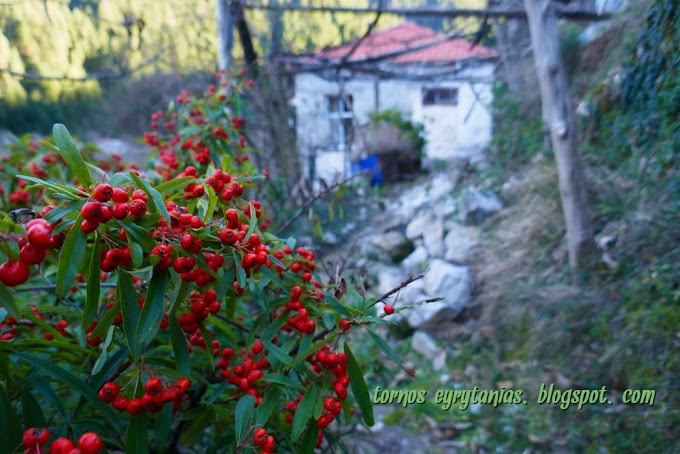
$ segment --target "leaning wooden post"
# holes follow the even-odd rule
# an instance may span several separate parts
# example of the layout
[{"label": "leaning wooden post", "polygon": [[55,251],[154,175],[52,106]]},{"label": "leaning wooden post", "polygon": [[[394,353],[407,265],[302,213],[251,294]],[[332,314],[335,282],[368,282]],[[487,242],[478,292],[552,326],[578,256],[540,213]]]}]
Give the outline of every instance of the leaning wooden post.
[{"label": "leaning wooden post", "polygon": [[543,116],[549,129],[558,172],[560,196],[566,223],[568,251],[571,269],[575,271],[583,270],[593,263],[595,256],[591,211],[586,184],[584,167],[575,127],[574,111],[568,90],[566,73],[560,57],[558,26],[554,7],[549,0],[524,0],[530,31],[532,44],[541,93]]}]

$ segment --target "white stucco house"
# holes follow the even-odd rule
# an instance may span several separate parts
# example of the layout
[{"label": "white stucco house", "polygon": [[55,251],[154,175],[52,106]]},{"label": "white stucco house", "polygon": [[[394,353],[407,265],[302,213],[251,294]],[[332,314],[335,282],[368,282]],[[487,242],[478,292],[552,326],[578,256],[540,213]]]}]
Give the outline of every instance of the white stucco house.
[{"label": "white stucco house", "polygon": [[348,173],[351,158],[362,155],[361,144],[354,133],[368,122],[371,113],[398,108],[407,118],[423,124],[426,141],[425,158],[445,160],[460,157],[466,157],[475,160],[491,139],[492,123],[490,108],[495,69],[498,54],[495,50],[460,39],[452,38],[428,28],[407,22],[374,32],[363,40],[324,50],[312,55],[290,58],[295,74],[295,92],[291,102],[295,110],[298,149],[311,175],[329,180]]}]

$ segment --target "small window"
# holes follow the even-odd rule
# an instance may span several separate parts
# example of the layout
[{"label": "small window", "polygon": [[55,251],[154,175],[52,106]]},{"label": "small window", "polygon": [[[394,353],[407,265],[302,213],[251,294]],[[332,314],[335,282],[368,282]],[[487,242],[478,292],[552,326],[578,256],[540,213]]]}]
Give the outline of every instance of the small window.
[{"label": "small window", "polygon": [[458,90],[454,88],[423,88],[422,105],[447,105],[454,106],[458,104]]},{"label": "small window", "polygon": [[352,110],[353,99],[352,95],[347,95],[343,96],[328,96],[328,118],[330,122],[331,140],[331,145],[340,150],[345,150],[349,147],[353,140],[354,133],[353,122],[353,108]]}]

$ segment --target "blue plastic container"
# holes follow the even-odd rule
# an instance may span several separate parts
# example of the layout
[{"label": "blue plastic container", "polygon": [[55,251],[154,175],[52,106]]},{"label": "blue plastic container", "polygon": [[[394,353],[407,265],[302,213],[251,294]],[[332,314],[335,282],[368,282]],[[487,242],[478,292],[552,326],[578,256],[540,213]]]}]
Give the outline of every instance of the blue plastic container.
[{"label": "blue plastic container", "polygon": [[351,163],[351,171],[352,175],[359,174],[359,173],[367,175],[370,179],[370,184],[372,187],[383,186],[383,175],[377,155],[369,155],[369,156],[361,160]]}]

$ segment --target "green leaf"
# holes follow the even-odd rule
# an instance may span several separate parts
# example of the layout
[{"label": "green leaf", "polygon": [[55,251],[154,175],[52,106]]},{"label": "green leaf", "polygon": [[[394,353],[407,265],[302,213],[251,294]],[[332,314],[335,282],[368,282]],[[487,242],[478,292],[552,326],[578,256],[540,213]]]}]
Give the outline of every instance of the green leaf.
[{"label": "green leaf", "polygon": [[89,329],[97,314],[100,296],[100,275],[101,255],[102,247],[97,233],[93,246],[89,265],[86,288],[87,294],[86,300],[83,312],[82,325]]},{"label": "green leaf", "polygon": [[374,419],[372,403],[370,399],[369,392],[362,373],[346,341],[344,344],[344,351],[347,356],[347,362],[346,366],[347,374],[350,380],[351,389],[353,394],[362,413],[363,418],[368,426],[374,426]]},{"label": "green leaf", "polygon": [[328,343],[332,343],[338,335],[338,332],[336,331],[328,337],[320,339],[312,344],[309,348],[297,354],[292,363],[288,364],[288,367],[292,368],[299,363],[305,360],[309,356],[313,353],[317,352],[322,346]]},{"label": "green leaf", "polygon": [[266,352],[270,354],[279,361],[286,365],[293,362],[293,358],[284,350],[280,347],[275,345],[268,341],[263,342]]},{"label": "green leaf", "polygon": [[130,351],[135,361],[138,361],[142,352],[142,345],[138,343],[135,335],[135,331],[138,325],[141,311],[139,307],[138,297],[129,274],[124,272],[118,271],[118,282],[116,295],[117,301],[121,308],[123,323],[123,327]]},{"label": "green leaf", "polygon": [[255,231],[257,227],[257,223],[256,212],[255,208],[252,202],[249,202],[250,218],[249,223],[249,227],[242,243],[246,245],[250,237]]},{"label": "green leaf", "polygon": [[317,440],[319,429],[316,424],[312,424],[309,429],[306,433],[303,439],[300,452],[305,453],[311,453],[315,452]]},{"label": "green leaf", "polygon": [[91,333],[91,337],[95,337],[100,336],[107,332],[109,328],[113,323],[118,315],[121,311],[121,307],[119,302],[117,299],[112,307],[104,312],[103,316],[99,320],[95,328]]},{"label": "green leaf", "polygon": [[264,397],[260,404],[255,411],[255,426],[261,427],[265,425],[278,405],[279,403],[281,393],[279,389],[274,388],[269,391]]},{"label": "green leaf", "polygon": [[206,223],[212,220],[218,200],[218,198],[213,187],[207,184],[203,184],[205,191],[208,196],[209,200],[204,217],[203,222]]},{"label": "green leaf", "polygon": [[269,383],[278,384],[288,388],[296,389],[303,392],[305,388],[297,381],[291,378],[281,374],[265,374],[261,380]]},{"label": "green leaf", "polygon": [[46,398],[50,400],[53,406],[57,411],[63,418],[67,418],[65,409],[62,404],[61,400],[54,390],[48,379],[41,376],[36,378],[33,382],[34,387],[43,394]]},{"label": "green leaf", "polygon": [[368,333],[373,340],[387,355],[389,357],[399,365],[403,364],[402,360],[396,352],[381,338],[371,330],[367,328]]},{"label": "green leaf", "polygon": [[211,425],[214,420],[214,408],[212,407],[205,406],[200,408],[196,409],[195,413],[191,413],[190,423],[189,427],[181,434],[181,441],[183,445],[188,446],[196,445],[204,434],[206,427]]},{"label": "green leaf", "polygon": [[0,439],[0,454],[9,454],[17,452],[17,448],[21,446],[21,441],[23,432],[18,422],[19,418],[10,401],[3,386],[0,384],[0,434],[4,434]]},{"label": "green leaf", "polygon": [[148,432],[146,418],[146,414],[143,413],[132,417],[131,416],[126,435],[125,444],[125,450],[126,454],[144,454],[149,452],[148,437]]},{"label": "green leaf", "polygon": [[82,215],[79,215],[66,238],[59,257],[56,280],[56,296],[63,297],[67,295],[74,282],[79,266],[83,259],[86,251],[86,245],[87,239],[86,235],[79,227],[83,220]]},{"label": "green leaf", "polygon": [[295,413],[292,425],[291,439],[294,443],[297,442],[300,436],[307,425],[312,415],[313,410],[319,398],[319,386],[314,385],[310,391],[306,393],[302,400],[300,402]]},{"label": "green leaf", "polygon": [[111,355],[101,369],[99,373],[90,377],[89,383],[91,387],[98,390],[103,386],[118,369],[121,365],[129,359],[129,349],[125,346],[121,346],[121,348]]},{"label": "green leaf", "polygon": [[191,363],[187,341],[183,333],[175,315],[170,313],[169,318],[169,328],[171,341],[177,367],[180,373],[187,375],[190,373]]},{"label": "green leaf", "polygon": [[12,354],[21,358],[31,363],[58,380],[69,386],[74,391],[79,393],[94,407],[103,415],[114,429],[120,433],[123,433],[117,417],[113,412],[113,410],[99,399],[95,390],[72,374],[50,361],[22,352],[13,352]]},{"label": "green leaf", "polygon": [[340,303],[336,298],[329,294],[327,294],[325,298],[334,309],[339,312],[344,316],[347,317],[351,317],[350,313],[345,306]]},{"label": "green leaf", "polygon": [[149,250],[153,249],[157,244],[155,240],[151,236],[146,229],[135,224],[129,221],[120,221],[116,220],[115,222],[121,227],[125,230],[126,234],[130,237],[137,243],[141,245],[145,248]]},{"label": "green leaf", "polygon": [[0,302],[7,311],[11,316],[18,320],[21,318],[19,311],[13,296],[1,281],[0,283]]},{"label": "green leaf", "polygon": [[139,243],[135,242],[132,236],[127,236],[128,243],[131,256],[132,262],[134,268],[141,268],[143,260],[143,251],[142,247]]},{"label": "green leaf", "polygon": [[149,284],[143,308],[140,315],[136,330],[136,337],[138,342],[142,344],[146,344],[154,337],[158,330],[166,309],[166,291],[168,286],[169,274],[167,270],[163,270],[156,268]]},{"label": "green leaf", "polygon": [[172,195],[185,187],[191,183],[196,181],[196,179],[192,177],[183,177],[164,182],[156,186],[156,190],[162,194]]},{"label": "green leaf", "polygon": [[107,336],[102,346],[102,351],[100,356],[93,367],[91,375],[95,375],[99,373],[104,365],[107,359],[108,352],[108,348],[110,345],[113,338],[114,328],[112,325],[109,329]]},{"label": "green leaf", "polygon": [[242,440],[247,429],[250,424],[250,420],[252,415],[255,403],[255,396],[245,395],[237,403],[235,411],[235,434],[237,442]]},{"label": "green leaf", "polygon": [[25,428],[36,427],[47,427],[46,421],[40,405],[32,394],[27,390],[22,393],[21,399],[23,420]]},{"label": "green leaf", "polygon": [[83,186],[88,187],[93,184],[89,170],[83,158],[72,139],[66,127],[62,124],[55,124],[53,128],[53,135],[61,155],[69,168]]},{"label": "green leaf", "polygon": [[164,218],[169,226],[171,222],[170,216],[162,196],[157,190],[153,188],[147,180],[141,178],[130,171],[130,175],[138,186],[141,189],[149,196],[149,207],[151,212],[158,211]]}]

